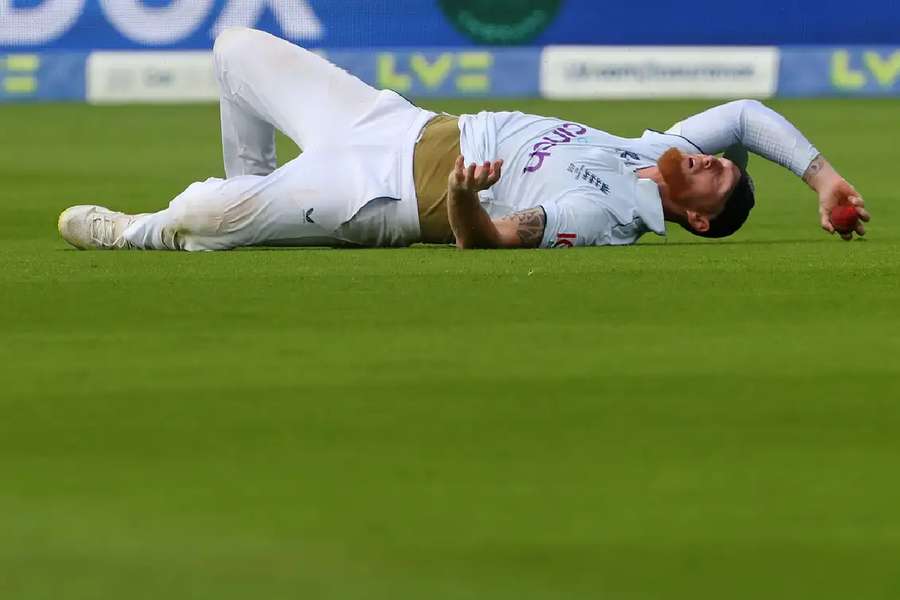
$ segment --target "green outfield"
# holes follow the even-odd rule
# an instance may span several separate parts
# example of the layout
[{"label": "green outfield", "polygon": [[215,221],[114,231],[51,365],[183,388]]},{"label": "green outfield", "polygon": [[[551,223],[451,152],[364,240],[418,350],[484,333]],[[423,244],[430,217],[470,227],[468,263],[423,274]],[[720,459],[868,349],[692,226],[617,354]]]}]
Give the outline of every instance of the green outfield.
[{"label": "green outfield", "polygon": [[[845,243],[819,230],[815,196],[788,171],[752,160],[760,200],[747,227],[731,239],[708,242],[671,229],[668,241],[651,235],[634,247],[460,252],[448,246],[389,250],[246,250],[210,254],[74,251],[57,237],[56,216],[71,203],[99,203],[130,211],[158,210],[192,181],[222,174],[216,107],[1,106],[0,121],[0,596],[3,600],[188,599],[456,600],[657,599],[891,599],[900,597],[900,200],[897,188],[900,101],[820,100],[769,103],[797,124],[864,195],[873,216],[866,241]],[[623,134],[664,127],[711,102],[554,103],[533,101],[447,102],[426,105],[453,112],[508,108],[559,115]]]}]

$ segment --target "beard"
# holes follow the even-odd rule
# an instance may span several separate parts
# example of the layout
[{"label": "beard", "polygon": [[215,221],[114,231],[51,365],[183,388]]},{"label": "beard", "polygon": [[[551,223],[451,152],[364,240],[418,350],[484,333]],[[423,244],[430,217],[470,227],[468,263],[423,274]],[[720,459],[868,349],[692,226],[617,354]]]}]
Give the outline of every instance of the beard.
[{"label": "beard", "polygon": [[683,158],[683,154],[675,147],[669,149],[660,156],[657,165],[661,176],[669,189],[672,200],[683,200],[688,189],[689,185],[682,166]]}]

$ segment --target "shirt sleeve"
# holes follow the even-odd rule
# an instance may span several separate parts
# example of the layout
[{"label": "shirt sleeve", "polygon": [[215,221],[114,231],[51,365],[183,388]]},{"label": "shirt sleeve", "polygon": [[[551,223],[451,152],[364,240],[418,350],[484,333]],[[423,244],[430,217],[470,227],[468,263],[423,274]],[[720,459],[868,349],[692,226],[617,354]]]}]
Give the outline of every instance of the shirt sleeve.
[{"label": "shirt sleeve", "polygon": [[541,205],[545,213],[546,218],[544,234],[541,244],[542,248],[561,248],[579,246],[607,245],[611,243],[610,230],[616,222],[609,210],[601,203],[582,196],[571,195],[554,202],[545,203]]},{"label": "shirt sleeve", "polygon": [[789,169],[801,177],[819,152],[799,130],[781,115],[756,100],[738,100],[709,109],[673,125],[667,132],[684,137],[707,153],[714,154],[724,151],[734,145],[740,145],[750,151]]}]

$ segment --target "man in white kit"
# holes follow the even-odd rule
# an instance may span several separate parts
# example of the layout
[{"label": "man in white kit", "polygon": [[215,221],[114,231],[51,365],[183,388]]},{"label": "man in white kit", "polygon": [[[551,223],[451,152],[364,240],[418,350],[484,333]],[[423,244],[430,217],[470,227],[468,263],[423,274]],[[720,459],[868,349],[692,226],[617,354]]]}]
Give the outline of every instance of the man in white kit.
[{"label": "man in white kit", "polygon": [[[665,133],[648,130],[639,138],[621,138],[574,122],[509,112],[456,116],[436,114],[416,107],[394,92],[376,90],[314,54],[263,32],[232,28],[219,35],[214,50],[216,73],[220,85],[222,134],[226,176],[192,184],[162,211],[136,216],[96,206],[74,206],[59,215],[59,232],[72,245],[85,249],[219,250],[256,245],[406,246],[413,243],[455,243],[462,248],[558,247],[631,244],[648,230],[664,236],[667,220],[703,237],[727,237],[741,226],[755,203],[753,182],[746,170],[748,150],[790,169],[819,194],[820,226],[834,233],[828,214],[838,204],[852,203],[863,221],[870,220],[862,199],[796,128],[777,113],[755,101],[742,100],[715,107],[674,125]],[[282,131],[303,150],[301,155],[277,168],[274,129]],[[865,234],[861,222],[855,233]]]}]

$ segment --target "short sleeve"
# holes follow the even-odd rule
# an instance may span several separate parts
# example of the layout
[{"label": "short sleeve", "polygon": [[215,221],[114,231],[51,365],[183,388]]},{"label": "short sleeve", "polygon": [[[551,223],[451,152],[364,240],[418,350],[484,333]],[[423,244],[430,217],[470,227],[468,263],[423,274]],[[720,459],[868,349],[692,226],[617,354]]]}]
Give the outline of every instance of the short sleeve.
[{"label": "short sleeve", "polygon": [[578,246],[610,245],[611,230],[616,221],[607,207],[601,203],[587,197],[576,195],[570,195],[559,200],[541,205],[546,215],[546,223],[541,248],[558,248]]}]

